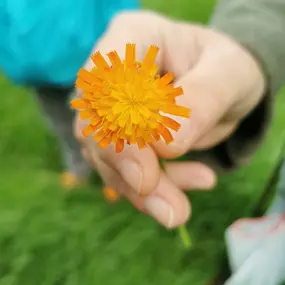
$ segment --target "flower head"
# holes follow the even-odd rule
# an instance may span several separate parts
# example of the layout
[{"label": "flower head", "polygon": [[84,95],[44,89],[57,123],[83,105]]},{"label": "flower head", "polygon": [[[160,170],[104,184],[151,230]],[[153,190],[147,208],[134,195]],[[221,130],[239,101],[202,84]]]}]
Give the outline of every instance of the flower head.
[{"label": "flower head", "polygon": [[180,124],[171,118],[167,117],[166,114],[190,118],[190,110],[185,107],[176,105],[175,98],[183,94],[182,87],[174,87],[172,83],[174,77],[172,73],[168,73],[161,77],[157,75],[158,67],[154,64],[159,48],[151,45],[142,63],[136,61],[136,48],[135,44],[126,44],[125,61],[121,60],[116,51],[113,51],[107,54],[112,66],[109,65],[100,52],[96,52],[91,58],[96,66],[90,71],[81,68],[78,74],[78,78],[75,86],[83,90],[83,96],[71,101],[71,107],[78,110],[81,118],[90,122],[83,131],[83,135],[86,136],[93,134],[94,139],[98,142],[100,147],[104,148],[112,142],[116,144],[116,152],[122,152],[125,141],[129,144],[137,144],[140,149],[146,147],[146,145],[162,139],[168,144],[173,141],[173,137],[169,129],[176,131],[180,129]]}]

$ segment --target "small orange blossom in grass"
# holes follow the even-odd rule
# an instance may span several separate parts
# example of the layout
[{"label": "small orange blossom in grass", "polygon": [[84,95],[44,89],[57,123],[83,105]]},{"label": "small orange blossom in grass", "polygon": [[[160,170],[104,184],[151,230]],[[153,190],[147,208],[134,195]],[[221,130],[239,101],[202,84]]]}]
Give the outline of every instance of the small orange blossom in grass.
[{"label": "small orange blossom in grass", "polygon": [[117,202],[120,198],[120,194],[114,189],[110,187],[105,187],[103,190],[103,192],[105,199],[109,201],[110,202]]},{"label": "small orange blossom in grass", "polygon": [[168,144],[173,141],[173,137],[169,129],[176,131],[180,129],[180,124],[171,118],[167,117],[165,114],[190,118],[190,110],[183,106],[176,105],[175,101],[176,97],[182,95],[183,91],[181,87],[174,87],[172,82],[174,78],[173,73],[168,73],[161,77],[157,75],[158,67],[154,64],[159,48],[151,45],[142,63],[136,61],[136,48],[135,44],[126,44],[125,60],[121,60],[116,51],[111,51],[107,55],[111,63],[111,67],[99,51],[90,57],[96,66],[90,71],[81,68],[78,74],[78,78],[76,82],[76,87],[82,89],[83,93],[82,97],[75,99],[71,101],[71,107],[78,110],[81,119],[90,121],[83,131],[83,135],[86,136],[93,134],[94,140],[103,148],[107,146],[112,142],[116,144],[116,152],[122,152],[125,142],[129,144],[137,144],[140,149],[162,138]]}]

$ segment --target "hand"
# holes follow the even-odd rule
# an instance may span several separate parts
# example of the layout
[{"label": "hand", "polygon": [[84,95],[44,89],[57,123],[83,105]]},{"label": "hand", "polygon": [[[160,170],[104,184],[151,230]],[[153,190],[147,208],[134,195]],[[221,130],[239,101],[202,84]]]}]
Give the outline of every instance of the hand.
[{"label": "hand", "polygon": [[[155,218],[159,222],[170,229],[186,222],[190,214],[190,205],[188,199],[181,190],[198,189],[211,189],[215,184],[215,173],[205,165],[196,162],[174,163],[167,164],[166,173],[161,172],[157,157],[174,158],[193,150],[207,149],[226,139],[236,129],[240,122],[261,100],[265,87],[265,81],[262,73],[256,61],[247,50],[233,40],[208,28],[174,21],[168,19],[153,13],[145,12],[133,12],[119,15],[113,20],[108,29],[95,48],[105,55],[115,49],[124,58],[125,43],[130,42],[137,44],[137,58],[142,60],[149,46],[154,44],[161,48],[157,60],[157,65],[161,68],[160,72],[172,71],[176,77],[176,84],[183,87],[185,95],[178,97],[177,104],[189,107],[192,111],[191,120],[179,119],[182,126],[178,133],[174,133],[174,142],[169,145],[159,142],[143,150],[138,150],[136,146],[126,146],[122,153],[116,154],[113,145],[101,151],[92,139],[83,138],[81,133],[83,123],[78,118],[75,125],[76,136],[83,146],[85,156],[98,170],[107,186],[113,187],[123,194],[134,206]],[[93,65],[90,59],[86,65],[86,69],[91,69]]]}]

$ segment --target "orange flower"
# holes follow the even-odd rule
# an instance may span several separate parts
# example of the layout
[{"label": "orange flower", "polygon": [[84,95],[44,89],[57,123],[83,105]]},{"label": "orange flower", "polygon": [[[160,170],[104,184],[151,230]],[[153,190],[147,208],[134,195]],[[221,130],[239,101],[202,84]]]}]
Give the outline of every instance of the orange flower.
[{"label": "orange flower", "polygon": [[120,198],[120,196],[118,192],[114,189],[110,187],[105,187],[103,190],[103,192],[105,199],[111,202],[117,202]]},{"label": "orange flower", "polygon": [[109,65],[100,52],[96,52],[91,58],[96,66],[90,71],[81,68],[78,74],[78,78],[76,82],[76,87],[83,89],[83,96],[71,101],[71,108],[79,110],[80,117],[84,120],[89,120],[89,124],[83,131],[83,135],[86,136],[93,134],[94,139],[98,142],[100,147],[104,148],[112,142],[116,144],[116,152],[121,152],[124,147],[124,142],[131,144],[137,144],[140,149],[146,147],[146,145],[157,141],[162,137],[167,144],[172,142],[173,138],[169,129],[178,131],[181,124],[163,114],[169,114],[189,118],[190,116],[190,110],[185,107],[176,105],[175,98],[183,94],[182,87],[174,87],[172,83],[174,77],[172,73],[168,73],[161,77],[157,74],[158,68],[155,64],[155,59],[159,49],[155,45],[150,47],[142,63],[136,61],[136,48],[135,44],[127,44],[126,48],[125,61],[121,60],[116,51],[113,51],[107,54],[112,66]]}]

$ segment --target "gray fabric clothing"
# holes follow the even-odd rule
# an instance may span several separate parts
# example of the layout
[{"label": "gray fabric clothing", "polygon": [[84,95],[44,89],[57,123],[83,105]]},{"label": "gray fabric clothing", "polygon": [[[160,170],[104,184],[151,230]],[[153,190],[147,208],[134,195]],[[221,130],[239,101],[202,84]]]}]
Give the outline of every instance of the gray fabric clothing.
[{"label": "gray fabric clothing", "polygon": [[70,172],[78,177],[82,178],[86,178],[90,174],[90,170],[88,164],[83,158],[81,154],[79,145],[75,139],[73,129],[74,112],[70,109],[69,102],[70,98],[73,93],[73,89],[63,88],[48,87],[44,88],[39,88],[35,90],[35,93],[40,106],[52,130],[59,140],[63,157],[65,170]]}]

